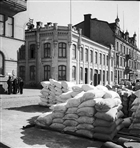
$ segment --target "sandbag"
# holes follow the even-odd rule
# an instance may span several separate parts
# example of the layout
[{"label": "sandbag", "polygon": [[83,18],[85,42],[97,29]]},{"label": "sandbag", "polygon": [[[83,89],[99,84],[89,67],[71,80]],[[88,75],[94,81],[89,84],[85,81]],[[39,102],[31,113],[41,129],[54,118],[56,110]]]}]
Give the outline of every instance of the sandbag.
[{"label": "sandbag", "polygon": [[66,120],[62,123],[66,126],[77,126],[78,122],[75,120]]},{"label": "sandbag", "polygon": [[80,116],[77,120],[77,121],[80,125],[82,123],[93,124],[93,123],[95,120],[95,118],[93,117],[84,116]]},{"label": "sandbag", "polygon": [[118,98],[120,99],[120,97],[118,93],[112,90],[107,90],[109,91],[106,91],[103,97],[104,99],[109,98],[113,98],[111,99]]},{"label": "sandbag", "polygon": [[99,85],[96,86],[96,90],[97,89],[101,90],[105,92],[108,91],[108,88],[104,86],[99,84]]},{"label": "sandbag", "polygon": [[91,100],[89,100],[85,101],[78,106],[78,108],[87,107],[93,107],[95,104],[95,100],[93,99]]},{"label": "sandbag", "polygon": [[78,129],[74,126],[75,127],[71,126],[66,126],[64,129],[65,132],[74,132]]},{"label": "sandbag", "polygon": [[47,88],[50,83],[49,81],[42,81],[41,84],[43,87]]},{"label": "sandbag", "polygon": [[57,112],[57,111],[60,112],[64,112],[67,110],[66,106],[67,102],[63,103],[56,104],[51,106],[50,109]]},{"label": "sandbag", "polygon": [[85,123],[82,124],[83,123],[77,125],[77,127],[78,131],[80,129],[82,129],[91,130],[89,131],[93,130],[94,127],[93,124],[89,124]]},{"label": "sandbag", "polygon": [[77,130],[76,133],[82,136],[88,137],[89,138],[93,138],[93,132],[88,130],[80,129],[81,130]]},{"label": "sandbag", "polygon": [[95,86],[88,84],[83,84],[82,86],[82,90],[86,92],[87,91],[96,89],[95,88]]},{"label": "sandbag", "polygon": [[78,108],[77,113],[79,116],[93,116],[95,114],[95,110],[94,107],[80,107],[82,108]]},{"label": "sandbag", "polygon": [[70,120],[69,119],[77,120],[78,119],[78,115],[76,114],[64,114],[66,115],[62,118],[66,120],[66,119]]},{"label": "sandbag", "polygon": [[96,117],[103,120],[110,121],[110,122],[114,121],[120,117],[124,116],[123,115],[122,111],[118,111],[118,108],[117,107],[113,107],[115,108],[111,108],[109,111],[105,112],[98,112],[95,114],[95,118]]},{"label": "sandbag", "polygon": [[75,84],[71,82],[66,81],[62,81],[61,84],[62,87],[67,90],[72,90],[72,88]]},{"label": "sandbag", "polygon": [[39,116],[37,118],[35,121],[35,123],[38,125],[39,122],[40,124],[46,126],[51,124],[52,122],[52,118],[53,120],[52,116],[52,112],[45,112],[47,113],[43,113]]},{"label": "sandbag", "polygon": [[138,98],[140,98],[140,89],[136,91],[135,90],[134,95]]},{"label": "sandbag", "polygon": [[65,100],[66,100],[72,97],[71,94],[73,91],[69,91],[65,93],[62,93],[60,96],[60,98],[61,98]]},{"label": "sandbag", "polygon": [[52,123],[62,123],[63,125],[63,120],[64,122],[63,118],[54,118],[52,121]]},{"label": "sandbag", "polygon": [[85,101],[97,98],[102,98],[104,96],[105,92],[101,90],[90,90],[86,92],[83,94],[83,98],[82,96],[80,100],[81,102],[81,103]]},{"label": "sandbag", "polygon": [[63,118],[64,117],[64,113],[62,112],[54,112],[53,110],[52,115],[53,120],[55,118]]},{"label": "sandbag", "polygon": [[109,98],[105,99],[97,99],[95,100],[96,104],[95,102],[95,108],[96,110],[101,112],[105,112],[111,109],[112,108],[117,106],[121,104],[122,103],[120,99],[118,98],[113,98],[115,99]]},{"label": "sandbag", "polygon": [[71,94],[72,99],[73,98],[79,94],[81,92],[76,91],[76,93],[74,90]]},{"label": "sandbag", "polygon": [[84,92],[82,92],[80,93],[73,98],[69,99],[66,106],[67,108],[72,107],[80,106],[78,105],[81,103],[80,100],[83,96]]},{"label": "sandbag", "polygon": [[77,113],[77,109],[79,108],[76,107],[71,107],[67,109],[66,114],[73,114]]},{"label": "sandbag", "polygon": [[82,84],[78,84],[74,86],[73,85],[72,90],[75,92],[82,92],[83,91],[82,86]]},{"label": "sandbag", "polygon": [[65,125],[60,123],[52,123],[50,126],[50,128],[55,129],[61,131],[63,131],[65,127]]}]

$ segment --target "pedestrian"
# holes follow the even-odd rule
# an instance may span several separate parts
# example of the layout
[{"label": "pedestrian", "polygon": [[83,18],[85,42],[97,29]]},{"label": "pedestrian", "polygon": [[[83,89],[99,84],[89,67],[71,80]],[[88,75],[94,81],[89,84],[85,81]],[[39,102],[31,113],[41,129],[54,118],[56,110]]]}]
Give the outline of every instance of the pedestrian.
[{"label": "pedestrian", "polygon": [[13,94],[17,94],[17,80],[18,79],[14,78],[13,83]]},{"label": "pedestrian", "polygon": [[24,83],[22,78],[19,78],[19,82],[20,94],[23,94],[23,89]]},{"label": "pedestrian", "polygon": [[17,93],[21,92],[20,91],[19,85],[20,81],[19,77],[17,77]]},{"label": "pedestrian", "polygon": [[12,92],[12,80],[10,75],[8,81],[7,79],[8,89],[8,94],[11,94]]}]

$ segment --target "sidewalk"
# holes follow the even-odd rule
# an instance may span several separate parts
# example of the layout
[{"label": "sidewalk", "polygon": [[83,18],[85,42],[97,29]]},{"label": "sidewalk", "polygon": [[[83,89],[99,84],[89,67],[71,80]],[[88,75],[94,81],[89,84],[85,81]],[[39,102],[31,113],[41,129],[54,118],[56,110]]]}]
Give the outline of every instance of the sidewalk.
[{"label": "sidewalk", "polygon": [[9,94],[11,95],[5,94],[0,94],[0,99],[12,98],[19,97],[30,97],[37,96],[41,95],[40,91],[42,90],[40,89],[23,89],[23,94],[17,93],[19,94]]}]

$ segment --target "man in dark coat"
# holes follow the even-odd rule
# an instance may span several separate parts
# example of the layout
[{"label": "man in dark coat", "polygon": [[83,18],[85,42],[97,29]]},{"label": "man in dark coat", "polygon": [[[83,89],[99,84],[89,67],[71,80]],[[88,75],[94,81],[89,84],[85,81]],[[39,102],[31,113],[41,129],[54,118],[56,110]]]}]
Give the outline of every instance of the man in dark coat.
[{"label": "man in dark coat", "polygon": [[23,89],[24,83],[22,77],[21,79],[20,77],[19,82],[20,94],[23,94]]},{"label": "man in dark coat", "polygon": [[8,81],[7,79],[8,89],[8,94],[11,94],[12,92],[12,82],[11,77],[10,75]]}]

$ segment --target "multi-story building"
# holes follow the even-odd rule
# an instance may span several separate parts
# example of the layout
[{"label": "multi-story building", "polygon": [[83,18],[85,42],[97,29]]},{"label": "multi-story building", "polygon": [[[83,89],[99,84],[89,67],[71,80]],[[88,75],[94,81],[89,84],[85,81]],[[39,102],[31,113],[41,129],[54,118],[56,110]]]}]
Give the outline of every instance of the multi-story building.
[{"label": "multi-story building", "polygon": [[114,23],[109,23],[105,21],[98,20],[97,18],[91,19],[91,14],[87,14],[85,15],[84,16],[84,21],[81,22],[75,25],[76,28],[81,28],[83,31],[83,35],[94,41],[95,41],[106,46],[110,46],[111,43],[114,47],[114,81],[120,82],[122,78],[127,78],[133,80],[134,78],[134,80],[138,77],[140,77],[140,52],[136,44],[136,33],[134,33],[133,37],[129,37],[129,32],[127,31],[125,32],[121,31],[119,23],[119,20],[118,15]]},{"label": "multi-story building", "polygon": [[114,50],[112,44],[108,47],[98,43],[82,35],[82,29],[77,30],[70,24],[67,26],[58,26],[57,23],[52,24],[48,23],[43,27],[41,22],[37,22],[36,28],[26,30],[25,34],[26,44],[25,49],[23,48],[19,50],[19,75],[24,79],[25,85],[40,84],[41,81],[48,80],[51,78],[60,81],[71,81],[78,84],[83,83],[96,85],[99,84],[112,84],[114,79],[114,65],[113,58],[114,54],[113,52]]},{"label": "multi-story building", "polygon": [[27,0],[1,0],[0,3],[0,84],[1,90],[5,88],[5,83],[9,74],[17,76],[17,64],[18,62],[17,57],[17,53],[20,47],[22,49],[25,43],[25,29],[26,23],[28,19],[27,16],[26,11],[27,5],[26,7]]}]

